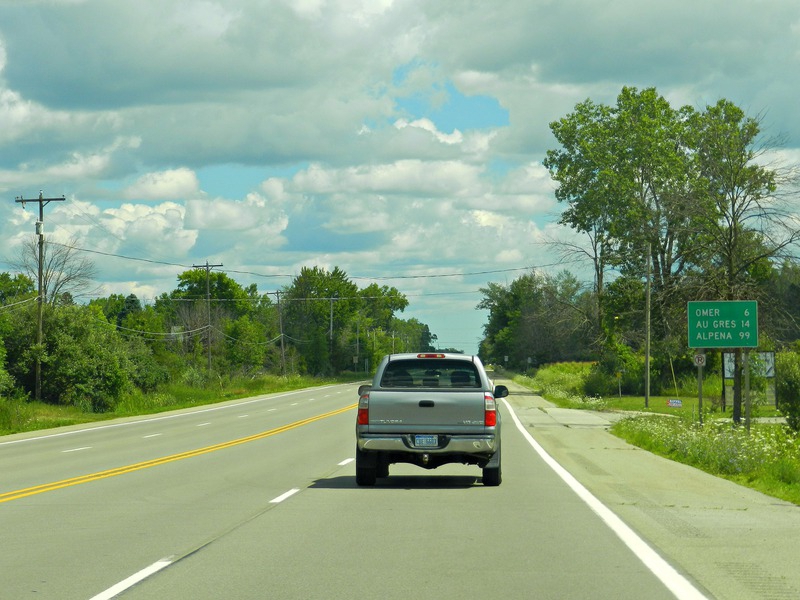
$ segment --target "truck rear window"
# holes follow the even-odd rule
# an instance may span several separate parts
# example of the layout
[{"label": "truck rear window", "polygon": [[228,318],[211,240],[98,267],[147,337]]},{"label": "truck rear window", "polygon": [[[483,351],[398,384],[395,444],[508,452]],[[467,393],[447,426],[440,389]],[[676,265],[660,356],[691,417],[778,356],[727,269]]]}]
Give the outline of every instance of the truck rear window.
[{"label": "truck rear window", "polygon": [[379,385],[383,388],[435,387],[450,388],[478,388],[482,385],[476,368],[472,363],[458,360],[434,359],[419,359],[415,360],[402,360],[392,361],[386,366]]}]

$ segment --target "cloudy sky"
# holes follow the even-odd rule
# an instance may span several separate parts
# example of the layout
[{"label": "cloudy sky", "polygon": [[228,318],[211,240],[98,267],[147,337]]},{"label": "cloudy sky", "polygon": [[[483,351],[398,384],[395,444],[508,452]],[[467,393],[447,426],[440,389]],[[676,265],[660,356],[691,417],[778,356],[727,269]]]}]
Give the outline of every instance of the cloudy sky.
[{"label": "cloudy sky", "polygon": [[475,309],[488,282],[507,283],[534,267],[587,273],[581,265],[561,263],[546,241],[569,238],[570,232],[555,225],[560,210],[542,157],[555,143],[548,126],[586,98],[612,104],[623,86],[654,87],[674,104],[700,108],[726,97],[752,116],[760,115],[767,133],[786,136],[785,152],[800,157],[800,4],[795,0],[557,0],[0,0],[0,271],[12,270],[7,261],[34,232],[38,208],[15,203],[15,197],[67,197],[44,208],[47,239],[65,242],[75,237],[99,270],[100,295],[134,293],[145,301],[177,287],[176,275],[195,264],[218,264],[243,286],[255,282],[262,294],[288,285],[302,266],[341,267],[361,288],[372,282],[398,287],[411,301],[404,315],[428,324],[442,346],[476,351],[487,314]]}]

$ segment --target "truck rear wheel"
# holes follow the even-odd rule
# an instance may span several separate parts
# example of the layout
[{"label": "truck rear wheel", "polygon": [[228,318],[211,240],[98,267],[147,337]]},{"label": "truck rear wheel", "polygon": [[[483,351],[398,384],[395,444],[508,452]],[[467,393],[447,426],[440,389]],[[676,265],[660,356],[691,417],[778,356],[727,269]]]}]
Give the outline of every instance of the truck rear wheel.
[{"label": "truck rear wheel", "polygon": [[378,478],[385,478],[389,476],[389,463],[385,456],[379,456],[376,462],[376,474]]},{"label": "truck rear wheel", "polygon": [[356,483],[360,486],[372,486],[376,483],[377,474],[376,455],[363,452],[357,448],[356,451]]},{"label": "truck rear wheel", "polygon": [[499,486],[502,481],[502,476],[501,467],[499,466],[495,468],[484,468],[482,472],[482,478],[484,486]]},{"label": "truck rear wheel", "polygon": [[499,486],[502,481],[501,458],[501,452],[499,447],[486,466],[482,470],[483,486]]}]

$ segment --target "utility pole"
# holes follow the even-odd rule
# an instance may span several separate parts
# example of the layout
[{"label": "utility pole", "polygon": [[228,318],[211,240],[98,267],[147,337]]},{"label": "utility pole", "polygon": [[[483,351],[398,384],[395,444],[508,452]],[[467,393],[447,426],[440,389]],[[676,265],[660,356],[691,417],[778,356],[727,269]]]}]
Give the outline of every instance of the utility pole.
[{"label": "utility pole", "polygon": [[650,373],[651,351],[651,276],[652,246],[649,242],[647,252],[646,301],[645,311],[646,315],[645,328],[645,388],[645,408],[649,408],[650,392]]},{"label": "utility pole", "polygon": [[280,299],[280,291],[276,291],[277,306],[279,322],[280,334],[281,360],[281,374],[285,376],[286,375],[285,356],[284,333],[283,328],[282,311]]},{"label": "utility pole", "polygon": [[42,192],[40,191],[39,197],[34,199],[26,199],[20,196],[15,198],[15,202],[21,203],[24,210],[26,202],[38,202],[39,206],[39,217],[36,223],[36,233],[38,237],[38,276],[37,299],[37,347],[35,369],[35,401],[41,400],[41,358],[43,339],[43,267],[44,245],[44,235],[43,231],[44,223],[44,206],[54,201],[65,201],[65,197],[49,198],[44,198]]},{"label": "utility pole", "polygon": [[333,339],[333,306],[334,300],[338,300],[338,292],[333,292],[332,296],[329,298],[330,302],[330,315],[329,338],[329,361],[332,365]]},{"label": "utility pole", "polygon": [[204,268],[206,271],[206,294],[207,316],[207,366],[209,373],[211,370],[211,321],[210,298],[210,269],[217,267],[222,267],[222,264],[211,265],[206,261],[205,265],[193,265],[193,268]]}]

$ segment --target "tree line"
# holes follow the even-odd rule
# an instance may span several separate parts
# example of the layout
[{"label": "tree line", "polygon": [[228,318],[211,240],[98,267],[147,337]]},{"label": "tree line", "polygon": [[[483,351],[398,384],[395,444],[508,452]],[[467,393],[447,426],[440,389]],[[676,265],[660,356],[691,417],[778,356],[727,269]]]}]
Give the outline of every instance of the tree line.
[{"label": "tree line", "polygon": [[[657,390],[667,388],[676,370],[686,372],[693,367],[687,343],[686,307],[689,300],[758,300],[762,346],[766,349],[789,346],[800,338],[800,273],[796,259],[800,232],[796,166],[779,163],[781,139],[764,137],[760,117],[750,117],[730,101],[723,99],[700,110],[688,106],[674,107],[653,88],[641,90],[625,86],[612,106],[587,100],[576,105],[574,111],[549,125],[559,147],[548,151],[544,163],[557,185],[555,196],[565,206],[558,222],[574,230],[577,242],[557,245],[566,260],[585,259],[592,268],[592,287],[583,287],[567,272],[554,276],[532,272],[505,286],[489,284],[478,307],[490,310],[482,350],[493,361],[509,360],[516,367],[577,358],[598,360],[598,370],[608,375],[622,372],[631,391],[642,393],[646,330],[649,321],[652,346],[651,376]],[[734,418],[741,405],[741,351],[736,351]]]},{"label": "tree line", "polygon": [[[200,386],[215,378],[253,377],[268,373],[326,375],[349,371],[368,371],[385,353],[433,350],[436,339],[424,322],[398,318],[410,302],[396,288],[371,284],[360,289],[341,269],[303,268],[291,284],[273,293],[259,293],[255,284],[243,286],[223,272],[202,267],[178,274],[176,288],[145,305],[137,296],[115,294],[77,305],[72,294],[87,284],[94,265],[66,258],[54,272],[48,271],[43,290],[43,344],[37,348],[37,291],[30,275],[0,273],[0,397],[31,398],[34,387],[33,365],[38,357],[42,365],[41,399],[48,403],[71,405],[93,412],[110,411],[122,395],[134,388],[146,393],[173,379]],[[76,256],[70,247],[46,243],[46,253]]]}]

